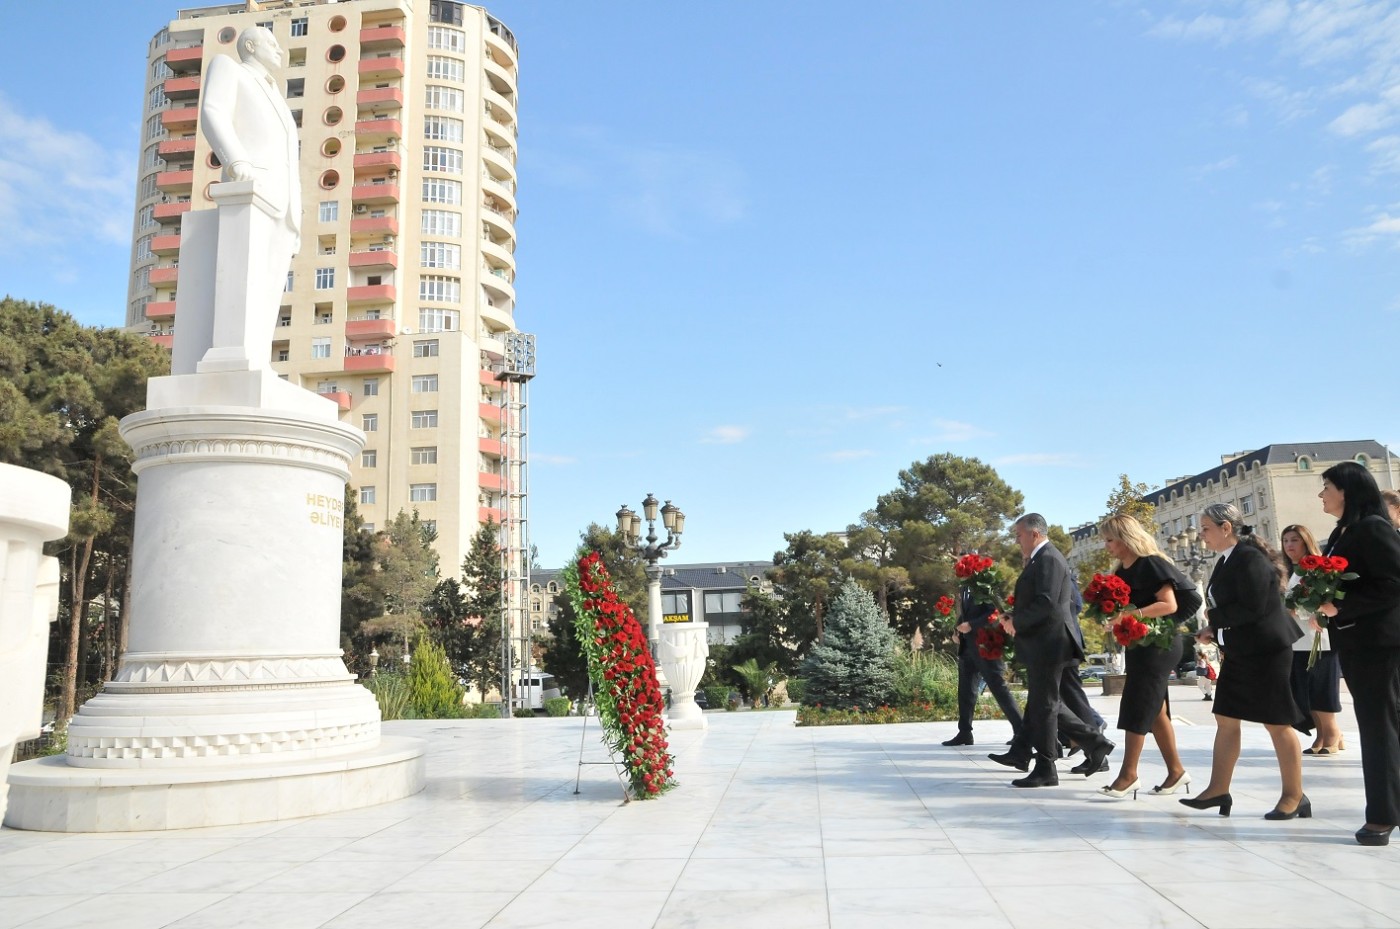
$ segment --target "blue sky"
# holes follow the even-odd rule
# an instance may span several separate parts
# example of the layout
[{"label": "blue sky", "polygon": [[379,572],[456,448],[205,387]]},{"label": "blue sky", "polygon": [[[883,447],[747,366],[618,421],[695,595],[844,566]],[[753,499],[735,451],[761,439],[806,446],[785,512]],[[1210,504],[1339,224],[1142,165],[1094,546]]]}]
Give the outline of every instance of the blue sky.
[{"label": "blue sky", "polygon": [[[771,557],[786,531],[839,529],[858,518],[910,463],[944,450],[985,460],[1053,522],[1070,525],[1097,517],[1120,472],[1151,484],[1209,468],[1221,454],[1274,442],[1375,438],[1400,450],[1400,251],[1400,4],[1388,2],[1046,3],[602,3],[519,1],[489,5],[521,41],[519,327],[538,334],[540,374],[531,386],[532,536],[547,567],[564,561],[583,527],[654,491],[688,513],[682,562]],[[127,0],[101,27],[57,28],[46,4],[14,5],[0,106],[0,291],[61,306],[91,325],[121,323],[146,42],[177,7],[152,0]]]}]

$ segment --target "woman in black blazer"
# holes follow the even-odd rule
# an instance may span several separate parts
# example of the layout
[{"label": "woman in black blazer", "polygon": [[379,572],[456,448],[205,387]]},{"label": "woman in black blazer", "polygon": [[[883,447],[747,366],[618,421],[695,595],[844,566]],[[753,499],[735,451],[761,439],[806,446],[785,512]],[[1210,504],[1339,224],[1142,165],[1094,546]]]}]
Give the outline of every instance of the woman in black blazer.
[{"label": "woman in black blazer", "polygon": [[1216,640],[1224,653],[1213,708],[1217,721],[1210,782],[1198,798],[1179,801],[1196,809],[1220,808],[1220,815],[1228,816],[1232,805],[1230,789],[1233,772],[1240,753],[1242,719],[1263,723],[1271,737],[1280,768],[1282,787],[1279,803],[1264,818],[1276,821],[1311,816],[1311,803],[1303,792],[1300,748],[1293,726],[1302,716],[1291,696],[1292,643],[1303,635],[1284,608],[1279,566],[1234,505],[1221,503],[1204,509],[1199,532],[1204,543],[1221,556],[1213,571],[1206,592],[1208,628],[1199,635],[1202,641]]},{"label": "woman in black blazer", "polygon": [[1366,801],[1366,823],[1354,836],[1362,845],[1386,845],[1400,818],[1400,581],[1400,536],[1391,524],[1377,484],[1365,467],[1355,462],[1343,462],[1323,472],[1322,509],[1339,520],[1328,542],[1327,555],[1344,557],[1357,578],[1343,584],[1344,598],[1319,606],[1318,615],[1327,617],[1332,645],[1338,656],[1351,694],[1359,732]]}]

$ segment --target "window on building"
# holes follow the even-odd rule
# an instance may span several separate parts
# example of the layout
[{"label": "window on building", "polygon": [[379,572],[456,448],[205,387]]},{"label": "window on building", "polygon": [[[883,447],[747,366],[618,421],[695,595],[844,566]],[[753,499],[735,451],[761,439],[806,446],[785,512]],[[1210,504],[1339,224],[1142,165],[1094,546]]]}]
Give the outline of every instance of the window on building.
[{"label": "window on building", "polygon": [[291,20],[291,30],[290,35],[295,38],[308,35],[309,24],[307,16],[299,18],[295,18]]},{"label": "window on building", "polygon": [[288,99],[293,99],[303,97],[305,93],[305,78],[291,78],[287,80],[287,85],[286,95]]},{"label": "window on building", "polygon": [[675,593],[663,593],[661,598],[663,619],[671,617],[681,617],[690,618],[690,596],[688,592],[677,592]]},{"label": "window on building", "polygon": [[137,241],[135,251],[135,260],[138,262],[153,258],[153,253],[151,248],[153,237],[152,235],[147,235],[142,237]]},{"label": "window on building", "polygon": [[437,447],[416,447],[411,449],[411,464],[418,465],[435,465],[438,461],[438,451]]},{"label": "window on building", "polygon": [[420,299],[424,301],[448,302],[455,303],[460,302],[461,296],[460,280],[455,278],[439,276],[423,276],[420,280]]},{"label": "window on building", "polygon": [[361,454],[361,468],[373,468],[377,467],[377,450],[364,450]]},{"label": "window on building", "polygon": [[165,167],[165,162],[159,153],[159,143],[155,143],[147,147],[143,155],[142,162],[143,167],[150,168],[161,168]]},{"label": "window on building", "polygon": [[413,375],[411,383],[411,388],[413,393],[426,393],[438,391],[438,374],[427,374],[425,375]]},{"label": "window on building", "polygon": [[428,109],[460,113],[464,110],[464,93],[459,89],[441,85],[427,85],[425,104]]},{"label": "window on building", "polygon": [[458,26],[463,25],[463,4],[457,0],[430,0],[429,7],[429,21],[436,23],[443,23]]},{"label": "window on building", "polygon": [[1254,497],[1251,493],[1250,495],[1245,495],[1240,498],[1240,507],[1242,515],[1247,516],[1252,515],[1255,511],[1255,506]]},{"label": "window on building", "polygon": [[424,179],[422,185],[422,199],[426,203],[461,204],[463,199],[463,186],[461,182],[446,179],[429,177]]},{"label": "window on building", "polygon": [[425,146],[423,150],[423,170],[456,174],[461,174],[463,169],[463,154],[460,150],[439,146]]},{"label": "window on building", "polygon": [[373,505],[376,501],[376,488],[373,486],[361,486],[359,502],[362,505]]},{"label": "window on building", "polygon": [[338,201],[321,201],[319,205],[319,221],[325,223],[338,221],[339,213],[339,205]]},{"label": "window on building", "polygon": [[366,378],[362,383],[362,394],[365,396],[377,396],[379,393],[379,378]]},{"label": "window on building", "polygon": [[413,356],[418,358],[427,357],[439,357],[439,341],[435,339],[432,340],[425,340],[415,341],[413,345]]},{"label": "window on building", "polygon": [[325,290],[334,288],[335,284],[335,268],[317,268],[315,272],[315,288],[318,290]]},{"label": "window on building", "polygon": [[437,487],[436,483],[422,483],[420,484],[410,484],[410,502],[432,502],[437,500]]},{"label": "window on building", "polygon": [[425,534],[432,538],[436,538],[437,526],[437,520],[431,519],[422,519],[420,524]]},{"label": "window on building", "polygon": [[369,433],[378,431],[378,414],[363,414],[361,427],[362,431]]},{"label": "window on building", "polygon": [[459,329],[459,311],[436,307],[421,307],[419,318],[419,329],[424,332],[432,332],[455,331]]},{"label": "window on building", "polygon": [[148,96],[148,110],[154,111],[165,107],[168,101],[165,95],[163,85],[157,85],[150,89]]},{"label": "window on building", "polygon": [[1309,471],[1311,467],[1311,461],[1305,456],[1300,456],[1297,461],[1298,470],[1303,471]]},{"label": "window on building", "polygon": [[1190,529],[1198,529],[1197,514],[1192,514],[1187,516],[1186,526]]},{"label": "window on building", "polygon": [[276,361],[281,362],[289,361],[290,353],[289,349],[279,349],[276,353]]},{"label": "window on building", "polygon": [[145,127],[144,138],[148,139],[163,139],[168,135],[161,118],[161,114],[155,114],[148,118]]},{"label": "window on building", "polygon": [[449,243],[434,241],[423,241],[420,247],[420,262],[423,267],[427,268],[461,270],[461,246]]},{"label": "window on building", "polygon": [[464,79],[464,62],[459,59],[429,55],[427,62],[427,76],[429,80],[439,79],[461,83]]},{"label": "window on building", "polygon": [[461,237],[461,214],[457,212],[425,209],[422,213],[421,232],[427,235],[437,235],[449,237]]},{"label": "window on building", "polygon": [[[287,277],[284,287],[284,293],[291,292],[294,286],[294,272],[288,271]],[[290,319],[288,318],[285,324],[290,325]],[[279,321],[279,326],[284,324]]]},{"label": "window on building", "polygon": [[743,592],[735,591],[725,591],[721,592],[705,592],[704,597],[705,619],[711,622],[713,617],[735,617],[731,622],[736,621],[738,616],[742,611],[741,606]]},{"label": "window on building", "polygon": [[441,49],[458,52],[466,52],[466,37],[464,31],[441,26],[428,26],[428,47],[434,49]]},{"label": "window on building", "polygon": [[375,533],[375,524],[371,522],[363,522],[360,527],[362,531],[369,533]]},{"label": "window on building", "polygon": [[424,118],[424,138],[428,140],[456,142],[461,143],[464,139],[464,124],[462,120],[430,115]]},{"label": "window on building", "polygon": [[438,424],[438,410],[423,410],[411,412],[411,428],[417,429],[424,428],[435,428]]},{"label": "window on building", "polygon": [[311,357],[314,359],[324,359],[330,357],[331,337],[312,338],[312,350]]},{"label": "window on building", "polygon": [[138,190],[138,200],[144,200],[149,199],[157,195],[158,189],[156,185],[157,181],[157,175],[151,174],[142,178]]}]

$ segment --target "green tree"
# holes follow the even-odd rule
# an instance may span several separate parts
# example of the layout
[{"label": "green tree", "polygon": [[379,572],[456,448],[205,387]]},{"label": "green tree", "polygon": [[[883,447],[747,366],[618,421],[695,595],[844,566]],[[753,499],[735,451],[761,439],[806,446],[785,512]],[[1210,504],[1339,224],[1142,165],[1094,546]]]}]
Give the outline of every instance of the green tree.
[{"label": "green tree", "polygon": [[446,655],[442,648],[428,636],[421,636],[415,647],[409,669],[408,681],[409,699],[417,718],[428,719],[461,717],[463,692],[454,675]]},{"label": "green tree", "polygon": [[762,700],[780,683],[783,677],[774,662],[762,667],[755,658],[750,658],[745,661],[731,667],[732,671],[739,676],[742,682],[741,687],[750,701],[752,706],[757,708]]},{"label": "green tree", "polygon": [[375,536],[374,551],[377,570],[374,576],[375,587],[383,599],[385,614],[361,625],[373,637],[381,639],[397,638],[402,642],[406,655],[409,640],[423,625],[428,606],[439,581],[438,558],[432,544],[436,536],[422,522],[416,510],[410,514],[401,510],[383,531]]},{"label": "green tree", "polygon": [[[1155,506],[1145,498],[1150,489],[1149,484],[1132,482],[1127,474],[1120,474],[1117,485],[1111,490],[1106,501],[1106,509],[1099,521],[1109,516],[1123,514],[1132,516],[1140,522],[1150,535],[1156,536],[1158,529],[1155,519]],[[1095,573],[1107,573],[1112,570],[1113,558],[1101,547],[1079,561],[1077,569],[1081,588],[1087,585]]]},{"label": "green tree", "polygon": [[374,580],[378,569],[376,557],[375,534],[362,529],[362,519],[358,510],[358,490],[347,485],[344,501],[343,522],[343,560],[341,610],[341,632],[342,646],[348,652],[362,649],[359,640],[363,622],[385,614],[384,594]]},{"label": "green tree", "polygon": [[814,646],[803,665],[801,678],[806,682],[805,703],[830,708],[873,708],[888,702],[894,692],[895,678],[894,658],[896,639],[886,617],[879,609],[872,595],[853,579],[847,579],[830,606],[824,640]]},{"label": "green tree", "polygon": [[[790,676],[810,648],[813,641],[807,640],[802,650],[789,626],[789,612],[787,603],[750,585],[741,601],[741,633],[726,649],[723,665],[718,663],[715,647],[711,645],[711,658],[716,660],[716,675],[721,679],[716,681],[738,686],[743,680],[729,671],[732,666],[752,659],[763,665],[774,664],[784,676]],[[800,608],[791,612],[805,625],[806,610]]]},{"label": "green tree", "polygon": [[589,683],[587,667],[575,629],[573,610],[566,593],[560,592],[553,602],[558,606],[548,621],[549,635],[545,642],[541,664],[543,669],[555,677],[564,693],[576,699],[583,697],[587,693]]},{"label": "green tree", "polygon": [[775,596],[781,604],[784,644],[798,657],[805,656],[816,642],[823,638],[825,617],[828,606],[846,576],[841,564],[847,555],[847,546],[836,533],[816,534],[807,529],[796,533],[784,533],[787,549],[774,554],[774,566],[768,573]]},{"label": "green tree", "polygon": [[498,525],[489,519],[475,534],[462,566],[465,616],[457,652],[453,657],[464,665],[467,671],[466,677],[475,684],[483,696],[500,682],[503,667],[502,628],[503,593],[501,581],[502,551],[498,542]]}]

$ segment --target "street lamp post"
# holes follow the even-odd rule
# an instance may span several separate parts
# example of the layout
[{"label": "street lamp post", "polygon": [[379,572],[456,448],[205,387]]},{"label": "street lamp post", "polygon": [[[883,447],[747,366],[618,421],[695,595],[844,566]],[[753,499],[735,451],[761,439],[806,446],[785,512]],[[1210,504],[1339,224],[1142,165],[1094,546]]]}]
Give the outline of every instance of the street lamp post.
[{"label": "street lamp post", "polygon": [[658,509],[668,537],[664,543],[660,542],[655,530],[659,501],[649,492],[642,504],[648,532],[643,545],[641,537],[641,517],[624,504],[616,514],[618,530],[624,542],[636,550],[646,562],[645,572],[648,580],[648,641],[654,657],[657,653],[661,621],[661,583],[662,569],[658,562],[671,551],[680,547],[685,520],[685,514],[668,500]]},{"label": "street lamp post", "polygon": [[[1206,578],[1206,569],[1212,562],[1216,554],[1205,546],[1194,526],[1188,526],[1184,531],[1171,537],[1169,541],[1173,558],[1184,567],[1187,573],[1196,583],[1201,592],[1204,607]],[[1201,625],[1197,616],[1197,627]]]}]

